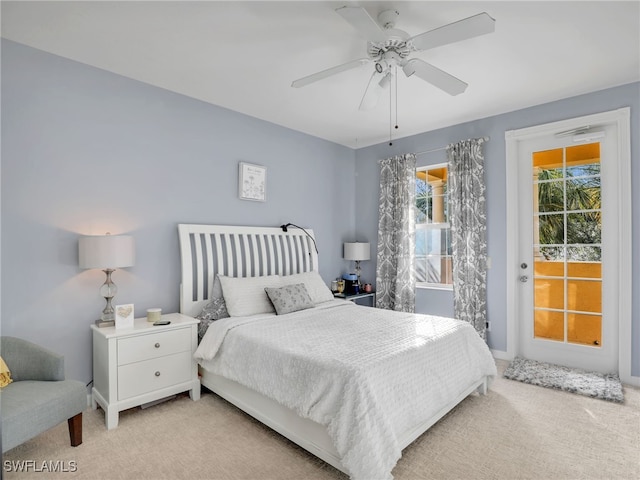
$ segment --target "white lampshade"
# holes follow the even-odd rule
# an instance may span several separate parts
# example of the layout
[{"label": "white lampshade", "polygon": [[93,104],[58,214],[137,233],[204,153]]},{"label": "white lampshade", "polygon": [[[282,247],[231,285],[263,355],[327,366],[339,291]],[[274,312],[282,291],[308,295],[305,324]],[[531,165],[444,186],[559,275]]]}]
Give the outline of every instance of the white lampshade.
[{"label": "white lampshade", "polygon": [[135,257],[135,250],[133,237],[126,235],[102,235],[98,236],[84,236],[79,238],[79,266],[84,269],[113,269],[130,267],[134,265]]},{"label": "white lampshade", "polygon": [[369,260],[370,258],[370,244],[367,242],[354,242],[352,243],[344,243],[344,253],[343,258],[346,260],[352,260],[356,261]]}]

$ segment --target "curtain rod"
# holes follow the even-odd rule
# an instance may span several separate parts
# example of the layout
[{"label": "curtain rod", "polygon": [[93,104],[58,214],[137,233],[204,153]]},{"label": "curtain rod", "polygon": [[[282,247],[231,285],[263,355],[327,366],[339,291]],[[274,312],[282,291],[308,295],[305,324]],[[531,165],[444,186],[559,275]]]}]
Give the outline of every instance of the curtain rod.
[{"label": "curtain rod", "polygon": [[[444,147],[437,148],[425,151],[419,152],[415,154],[416,156],[426,154],[435,152],[445,150],[449,147],[448,146],[444,146]],[[481,137],[485,142],[490,140],[490,137],[486,136],[485,137]]]}]

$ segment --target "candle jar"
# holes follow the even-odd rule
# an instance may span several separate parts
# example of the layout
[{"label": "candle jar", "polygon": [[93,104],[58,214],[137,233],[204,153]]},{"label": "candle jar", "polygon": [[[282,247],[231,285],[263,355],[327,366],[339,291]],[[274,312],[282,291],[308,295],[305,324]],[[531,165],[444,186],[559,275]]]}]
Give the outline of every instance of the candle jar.
[{"label": "candle jar", "polygon": [[147,321],[150,322],[155,322],[160,320],[162,312],[161,308],[149,308],[151,309],[147,309]]}]

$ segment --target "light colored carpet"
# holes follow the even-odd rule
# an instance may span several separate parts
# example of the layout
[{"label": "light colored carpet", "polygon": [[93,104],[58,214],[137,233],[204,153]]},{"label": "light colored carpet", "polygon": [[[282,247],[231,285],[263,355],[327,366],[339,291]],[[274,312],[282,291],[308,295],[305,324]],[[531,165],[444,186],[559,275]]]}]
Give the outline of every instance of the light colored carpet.
[{"label": "light colored carpet", "polygon": [[[432,479],[640,479],[640,389],[625,387],[625,403],[618,404],[511,381],[500,377],[508,362],[497,361],[499,373],[487,396],[472,395],[405,450],[393,473],[397,480]],[[6,453],[3,459],[5,480],[33,478],[96,479],[217,479],[244,480],[263,479],[284,480],[347,479],[344,475],[254,420],[213,394],[204,393],[199,402],[193,402],[184,394],[168,402],[146,409],[135,408],[121,413],[119,427],[107,432],[102,410],[86,410],[84,417],[84,443],[76,448],[70,447],[65,423]],[[44,462],[76,462],[78,471],[58,474],[34,472],[16,473],[7,470],[8,462],[33,460],[37,466]]]},{"label": "light colored carpet", "polygon": [[600,399],[622,403],[624,398],[621,382],[617,374],[604,374],[542,362],[517,357],[509,365],[503,374],[505,378],[543,387],[556,389]]}]

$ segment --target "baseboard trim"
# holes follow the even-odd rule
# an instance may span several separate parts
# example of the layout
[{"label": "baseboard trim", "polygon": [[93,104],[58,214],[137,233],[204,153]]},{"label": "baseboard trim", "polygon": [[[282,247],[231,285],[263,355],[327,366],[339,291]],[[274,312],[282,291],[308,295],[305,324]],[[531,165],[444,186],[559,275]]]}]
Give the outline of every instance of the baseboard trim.
[{"label": "baseboard trim", "polygon": [[513,356],[508,353],[509,352],[492,349],[491,350],[492,356],[496,359],[505,360],[509,360],[507,361],[513,360]]},{"label": "baseboard trim", "polygon": [[640,387],[640,377],[636,376],[630,376],[627,378],[621,378],[621,383],[626,386],[637,387],[635,388]]}]

